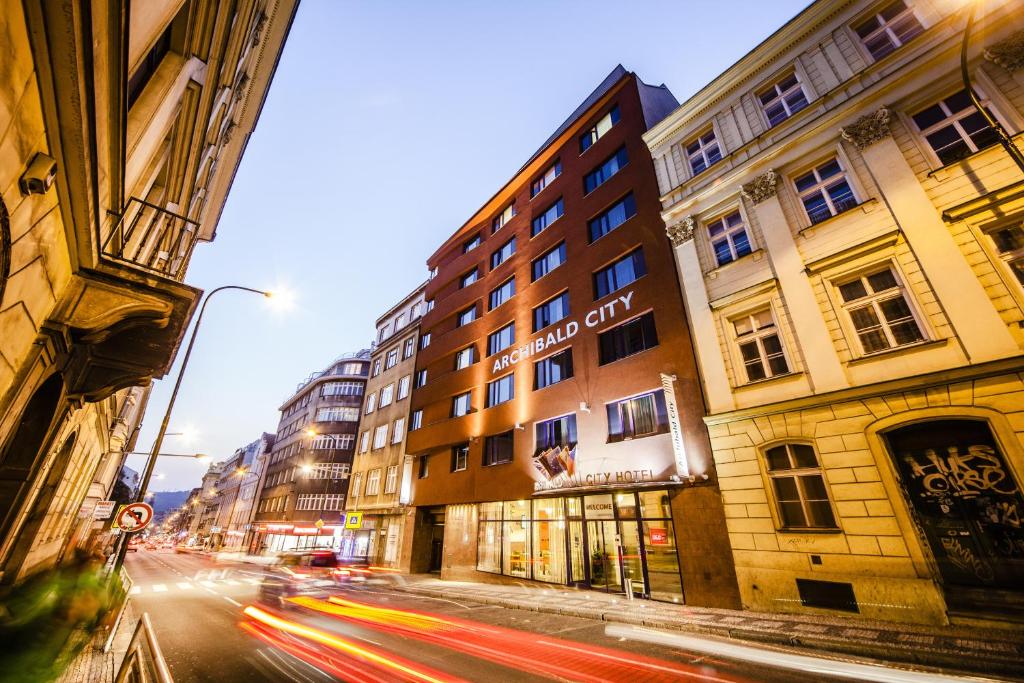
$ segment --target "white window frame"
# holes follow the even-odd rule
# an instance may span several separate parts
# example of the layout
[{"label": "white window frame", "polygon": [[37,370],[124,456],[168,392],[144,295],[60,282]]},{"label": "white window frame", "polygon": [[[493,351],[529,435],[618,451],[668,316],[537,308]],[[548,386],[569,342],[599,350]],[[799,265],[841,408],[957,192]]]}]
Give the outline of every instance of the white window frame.
[{"label": "white window frame", "polygon": [[362,496],[362,472],[356,472],[353,476],[351,486],[351,497],[358,498]]},{"label": "white window frame", "polygon": [[[760,110],[767,130],[774,128],[791,118],[797,113],[809,107],[813,100],[812,94],[806,84],[806,80],[795,66],[771,80],[770,84],[765,85],[755,90],[753,95]],[[772,123],[767,110],[776,100],[781,101],[786,117],[777,123]],[[806,105],[794,111],[786,99],[787,95],[794,93],[798,88],[802,92]],[[783,91],[780,86],[791,74],[795,78],[796,84],[793,88]],[[762,101],[761,94],[769,90],[774,90],[775,96],[772,101],[766,104]]]},{"label": "white window frame", "polygon": [[415,337],[411,337],[406,339],[404,343],[403,356],[403,361],[413,356],[415,351]]},{"label": "white window frame", "polygon": [[378,495],[380,491],[381,468],[376,468],[369,471],[366,482],[365,496]]},{"label": "white window frame", "polygon": [[376,408],[377,395],[375,391],[367,396],[365,410],[364,414],[371,414]]},{"label": "white window frame", "polygon": [[365,430],[361,433],[360,440],[360,452],[364,453],[368,452],[369,448],[369,442],[370,430]]},{"label": "white window frame", "polygon": [[372,450],[377,450],[383,448],[387,445],[388,426],[386,423],[378,426],[374,429],[373,435]]},{"label": "white window frame", "polygon": [[[452,406],[451,411],[452,417],[461,417],[469,414],[472,409],[471,401],[472,399],[471,392],[465,392],[452,397]],[[459,412],[461,406],[463,402],[465,407]]]},{"label": "white window frame", "polygon": [[400,443],[404,437],[405,417],[400,417],[395,420],[392,426],[392,432],[391,443],[392,445]]},{"label": "white window frame", "polygon": [[385,360],[384,366],[384,370],[388,370],[395,366],[398,362],[399,355],[399,351],[398,347],[394,347],[394,348],[388,351]]},{"label": "white window frame", "polygon": [[378,404],[378,408],[383,408],[392,404],[394,399],[394,383],[390,383],[381,389],[380,394],[380,398]]},{"label": "white window frame", "polygon": [[399,379],[396,400],[402,400],[408,397],[411,383],[411,375],[406,375]]},{"label": "white window frame", "polygon": [[[885,21],[880,12],[895,1],[890,0],[876,6],[872,12],[861,16],[849,25],[854,38],[867,58],[874,62],[884,59],[898,50],[910,41],[905,42],[896,35],[891,26],[909,15],[913,16],[922,30],[910,37],[911,41],[922,34],[927,28],[926,24],[914,10],[913,4],[904,0],[905,9],[889,21]],[[868,47],[868,41],[883,33],[887,36],[892,46],[892,51],[878,58]],[[865,37],[861,37],[856,28],[872,19],[876,20],[880,25]]]},{"label": "white window frame", "polygon": [[[703,221],[704,230],[711,253],[711,261],[713,268],[719,268],[739,260],[753,253],[756,249],[745,213],[738,206],[725,212],[717,215],[713,220]],[[727,241],[732,260],[719,264],[714,244],[724,238]],[[735,245],[734,236],[742,231],[746,237],[750,250],[747,254],[739,255]],[[738,226],[729,227],[725,220],[735,214],[739,216],[740,222]],[[722,235],[712,236],[711,228],[720,222],[724,228]]]},{"label": "white window frame", "polygon": [[[787,351],[783,333],[778,321],[778,317],[770,303],[741,313],[729,316],[726,321],[730,328],[737,369],[736,378],[739,385],[756,383],[790,375],[795,372]],[[751,378],[744,358],[742,346],[751,342],[755,344],[765,376],[760,378]],[[764,347],[764,339],[775,335],[781,349],[778,354],[769,354]],[[785,372],[773,373],[769,360],[782,356],[787,368]],[[750,323],[752,331],[743,335],[739,334],[735,324],[744,319]],[[756,322],[757,316],[766,312],[772,321],[770,326],[758,328]],[[740,382],[741,373],[745,380]]]},{"label": "white window frame", "polygon": [[[700,134],[693,136],[687,141],[683,143],[681,151],[687,160],[687,172],[690,178],[694,178],[710,169],[712,165],[721,161],[724,157],[723,149],[715,126],[713,125],[704,128]],[[698,172],[693,170],[693,162],[699,158],[704,162],[705,168]],[[717,149],[719,158],[712,162],[709,157],[709,150],[713,147]],[[695,143],[698,145],[698,149],[692,153],[688,151],[690,146]],[[705,145],[704,139],[710,134],[713,140]]]},{"label": "white window frame", "polygon": [[460,350],[455,353],[455,370],[461,370],[469,367],[474,363],[475,351],[475,347],[471,345]]},{"label": "white window frame", "polygon": [[397,473],[398,469],[397,465],[392,465],[387,467],[384,488],[384,494],[392,494],[396,492],[397,488]]},{"label": "white window frame", "polygon": [[[861,194],[849,170],[848,165],[841,155],[837,154],[820,161],[796,173],[791,174],[790,179],[794,191],[797,196],[808,225],[815,225],[822,222],[828,218],[815,222],[804,204],[804,198],[818,195],[823,197],[832,217],[854,208],[862,203]],[[844,180],[850,189],[854,204],[840,211],[826,189]],[[838,165],[840,170],[838,174],[822,180],[819,169],[833,161]],[[808,175],[813,175],[816,181],[814,185],[802,191],[797,187],[797,180]]]},{"label": "white window frame", "polygon": [[[859,269],[856,273],[839,276],[832,279],[835,300],[843,311],[843,325],[852,341],[850,347],[857,357],[868,357],[908,348],[927,342],[932,338],[904,277],[893,261],[886,261]],[[879,307],[880,303],[898,296],[902,296],[920,335],[921,339],[903,344],[896,344],[894,336]],[[866,350],[850,313],[852,309],[858,309],[866,305],[870,305],[879,323],[879,327],[889,346],[883,349],[871,351]],[[890,288],[877,293],[871,292],[865,296],[849,302],[844,301],[840,287],[861,279],[867,289],[867,277],[887,269],[891,272],[897,284],[895,288]]]}]

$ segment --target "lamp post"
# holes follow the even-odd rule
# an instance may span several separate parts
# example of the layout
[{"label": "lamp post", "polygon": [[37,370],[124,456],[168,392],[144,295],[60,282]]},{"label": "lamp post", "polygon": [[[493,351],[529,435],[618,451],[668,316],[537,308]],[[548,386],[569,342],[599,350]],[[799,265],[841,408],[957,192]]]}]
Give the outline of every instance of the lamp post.
[{"label": "lamp post", "polygon": [[[191,334],[190,339],[159,429],[145,467],[141,483],[136,498],[136,502],[142,502],[151,479],[168,427],[175,403],[197,336],[206,308],[211,298],[218,293],[227,290],[239,290],[259,294],[267,298],[273,297],[272,292],[236,285],[226,285],[215,288],[205,295],[204,299]],[[126,540],[121,546],[112,571],[117,572],[123,563],[127,550]]]},{"label": "lamp post", "polygon": [[977,6],[979,0],[969,0],[967,23],[964,32],[961,49],[960,62],[962,79],[966,90],[975,108],[983,117],[996,134],[999,142],[1019,168],[1024,174],[1024,155],[997,119],[983,107],[973,88],[968,65],[968,54],[969,40]]}]

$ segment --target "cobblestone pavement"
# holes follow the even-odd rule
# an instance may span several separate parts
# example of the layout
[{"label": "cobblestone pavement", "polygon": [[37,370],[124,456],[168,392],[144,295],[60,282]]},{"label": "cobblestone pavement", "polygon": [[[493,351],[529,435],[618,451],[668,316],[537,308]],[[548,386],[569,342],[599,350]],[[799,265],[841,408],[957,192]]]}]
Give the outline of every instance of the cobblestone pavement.
[{"label": "cobblestone pavement", "polygon": [[108,634],[104,633],[97,634],[92,643],[83,648],[62,676],[58,679],[56,683],[112,683],[117,670],[127,650],[138,621],[133,605],[128,602],[109,651],[104,653],[102,649]]},{"label": "cobblestone pavement", "polygon": [[441,580],[434,578],[395,576],[396,588],[455,601],[463,600],[533,611],[588,617],[606,621],[722,636],[743,640],[773,643],[929,666],[944,667],[979,673],[1007,675],[1024,679],[1024,629],[986,629],[959,626],[939,627],[864,620],[856,618],[807,615],[767,614],[676,605],[645,600],[627,600],[623,596],[569,588],[504,585]]}]

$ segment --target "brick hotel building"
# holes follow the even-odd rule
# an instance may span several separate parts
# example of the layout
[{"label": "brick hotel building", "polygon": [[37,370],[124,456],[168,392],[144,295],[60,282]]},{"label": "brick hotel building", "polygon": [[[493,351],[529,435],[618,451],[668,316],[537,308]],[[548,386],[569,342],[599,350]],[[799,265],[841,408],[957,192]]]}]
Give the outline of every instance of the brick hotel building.
[{"label": "brick hotel building", "polygon": [[665,235],[655,171],[642,135],[678,105],[665,86],[648,86],[619,65],[506,184],[432,256],[410,410],[406,452],[416,457],[412,500],[417,509],[411,560],[412,570],[440,570],[442,577],[503,581],[529,579],[607,591],[708,606],[738,607],[735,576],[707,433],[702,420],[704,404],[670,246]]}]

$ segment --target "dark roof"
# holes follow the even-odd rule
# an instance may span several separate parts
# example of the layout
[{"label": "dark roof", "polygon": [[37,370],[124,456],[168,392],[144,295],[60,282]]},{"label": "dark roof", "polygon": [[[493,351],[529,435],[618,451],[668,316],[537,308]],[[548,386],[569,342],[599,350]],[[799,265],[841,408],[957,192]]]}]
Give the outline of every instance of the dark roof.
[{"label": "dark roof", "polygon": [[554,132],[520,168],[516,173],[516,176],[532,162],[561,135],[575,123],[579,118],[614,86],[620,80],[630,73],[619,63],[609,74]]}]

